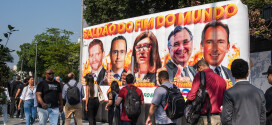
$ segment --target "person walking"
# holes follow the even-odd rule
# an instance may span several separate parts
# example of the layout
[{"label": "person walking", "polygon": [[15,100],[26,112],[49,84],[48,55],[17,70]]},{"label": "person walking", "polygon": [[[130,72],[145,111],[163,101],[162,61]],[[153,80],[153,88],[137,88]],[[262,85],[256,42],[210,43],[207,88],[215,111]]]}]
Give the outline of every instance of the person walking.
[{"label": "person walking", "polygon": [[87,111],[87,115],[89,123],[89,125],[96,125],[96,121],[95,117],[96,117],[99,106],[98,96],[98,92],[101,92],[101,90],[99,86],[97,85],[99,84],[95,84],[94,81],[93,73],[89,73],[83,78],[85,78],[87,82],[86,87],[86,100],[85,111]]},{"label": "person walking", "polygon": [[[166,111],[162,108],[165,107],[167,99],[166,94],[167,96],[167,90],[162,87],[157,87],[154,92],[154,94],[149,111],[147,120],[146,121],[146,125],[147,125],[151,124],[151,118],[155,113],[155,121],[157,125],[176,125],[177,121],[178,120],[172,120],[169,118],[167,116]],[[169,75],[167,71],[160,71],[158,75],[159,79],[160,86],[161,85],[163,85],[169,88],[173,88],[173,84],[169,82]]]},{"label": "person walking", "polygon": [[[16,94],[15,98],[18,99],[19,97],[19,100],[17,102],[17,106],[19,106],[20,100],[21,95],[24,87],[28,85],[28,80],[30,79],[27,78],[23,80],[23,83],[18,85],[17,93]],[[21,118],[19,119],[24,120],[24,103],[25,102],[21,101],[21,105],[20,106],[22,107],[18,108],[20,107],[16,108],[19,109],[16,111],[18,111],[16,115],[16,118],[20,118],[19,117],[21,113]]]},{"label": "person walking", "polygon": [[37,112],[37,102],[35,93],[36,91],[36,86],[34,84],[34,77],[30,76],[32,77],[27,78],[27,82],[28,84],[27,86],[23,88],[21,98],[20,96],[20,101],[18,107],[19,110],[21,107],[22,102],[24,101],[23,105],[24,109],[25,116],[26,120],[26,125],[32,125],[35,121],[36,116]]},{"label": "person walking", "polygon": [[84,96],[85,95],[83,85],[75,80],[75,74],[72,72],[68,74],[68,76],[69,82],[63,86],[62,95],[63,99],[67,100],[64,108],[65,118],[65,125],[70,125],[71,117],[73,115],[77,124],[78,125],[82,125],[82,105],[81,103]]},{"label": "person walking", "polygon": [[231,88],[225,91],[224,95],[223,104],[223,108],[221,117],[222,125],[265,125],[266,121],[266,112],[265,103],[266,103],[263,91],[252,85],[247,79],[247,78],[249,74],[249,68],[248,64],[245,60],[241,59],[237,59],[232,62],[231,68],[231,72],[236,81],[235,85]]},{"label": "person walking", "polygon": [[[265,92],[266,106],[266,115],[267,113],[266,125],[272,125],[272,87],[271,87]],[[271,84],[272,86],[272,65],[270,65],[267,72],[262,73],[263,75],[267,75],[267,77],[269,84]]]},{"label": "person walking", "polygon": [[2,89],[3,93],[0,93],[1,96],[0,101],[1,102],[0,105],[2,108],[3,118],[4,122],[3,120],[4,125],[7,125],[7,119],[8,115],[7,110],[7,105],[9,101],[10,103],[9,91],[8,93],[8,88],[1,83],[0,85],[0,89]]},{"label": "person walking", "polygon": [[[115,105],[114,105],[116,98],[117,97],[120,90],[119,86],[117,81],[113,81],[111,84],[110,88],[111,90],[108,94],[108,102],[105,107],[105,110],[108,110],[108,119],[109,125],[112,125],[114,114],[114,109]],[[118,108],[120,107],[115,107]]]},{"label": "person walking", "polygon": [[[16,107],[16,98],[15,98],[18,88],[22,83],[18,80],[20,80],[20,77],[19,76],[15,76],[15,80],[11,83],[10,88],[11,91],[10,92],[11,105],[10,106],[10,118],[13,118],[14,116],[14,114],[17,108]],[[17,113],[18,115],[18,110]]]},{"label": "person walking", "polygon": [[[226,81],[219,75],[213,72],[213,71],[209,66],[208,62],[202,59],[203,60],[198,61],[197,66],[197,68],[198,72],[194,78],[191,89],[188,93],[187,97],[187,101],[193,101],[196,97],[198,95],[198,91],[201,83],[201,72],[204,72],[205,74],[206,83],[206,87],[205,89],[207,90],[210,100],[210,112],[207,112],[207,100],[209,99],[206,99],[205,104],[202,106],[201,115],[196,125],[207,125],[209,120],[211,123],[211,125],[217,125],[221,123],[220,118],[221,109],[220,108],[222,105],[223,98],[224,92],[226,89]],[[208,118],[208,114],[210,114],[210,121]]]},{"label": "person walking", "polygon": [[57,125],[59,112],[61,112],[63,108],[63,103],[62,94],[61,90],[60,85],[57,81],[54,80],[54,72],[50,69],[45,71],[45,80],[39,83],[36,90],[36,94],[38,105],[38,111],[39,121],[39,125],[46,125],[48,118],[51,125]]},{"label": "person walking", "polygon": [[[126,103],[125,102],[129,100],[125,100],[130,98],[126,98],[127,96],[131,95],[135,95],[130,93],[129,95],[128,94],[129,90],[130,92],[134,90],[136,91],[138,97],[135,98],[139,98],[140,103],[138,104],[144,104],[144,100],[142,90],[137,87],[136,87],[133,85],[135,80],[133,75],[132,74],[128,74],[126,77],[126,81],[127,85],[120,90],[118,96],[118,97],[115,102],[115,105],[118,106],[122,103],[122,107],[121,120],[121,125],[136,125],[138,118],[132,119],[128,118],[128,115],[125,113],[127,112],[125,108]],[[140,109],[131,109],[134,110],[136,112],[142,110]],[[131,97],[130,99],[133,97],[131,96],[129,97]],[[129,105],[126,106],[129,107]]]}]

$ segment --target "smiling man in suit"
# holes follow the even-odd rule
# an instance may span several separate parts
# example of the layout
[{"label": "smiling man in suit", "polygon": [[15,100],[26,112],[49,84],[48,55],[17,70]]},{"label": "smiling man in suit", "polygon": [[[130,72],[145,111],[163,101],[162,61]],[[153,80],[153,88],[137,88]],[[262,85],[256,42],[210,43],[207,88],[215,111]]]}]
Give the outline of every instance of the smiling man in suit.
[{"label": "smiling man in suit", "polygon": [[91,43],[90,41],[89,48],[89,60],[93,75],[95,80],[99,85],[103,83],[103,81],[105,74],[106,71],[102,65],[102,61],[105,55],[102,41],[98,39],[94,39]]},{"label": "smiling man in suit", "polygon": [[230,46],[229,35],[229,30],[228,25],[221,23],[223,22],[217,21],[213,21],[205,25],[202,33],[201,48],[205,60],[209,63],[209,67],[216,73],[225,79],[229,79],[234,85],[235,81],[234,77],[232,77],[230,69],[229,69],[221,64],[226,54],[229,50]]},{"label": "smiling man in suit", "polygon": [[181,77],[185,77],[190,78],[190,81],[193,81],[193,79],[196,73],[196,70],[192,67],[187,65],[190,57],[192,53],[193,45],[193,37],[191,32],[188,28],[179,26],[177,26],[170,34],[168,38],[168,48],[171,58],[166,64],[167,71],[169,75],[169,81],[172,82],[174,81],[174,77],[175,77],[178,71],[178,67],[182,67],[181,76]]}]

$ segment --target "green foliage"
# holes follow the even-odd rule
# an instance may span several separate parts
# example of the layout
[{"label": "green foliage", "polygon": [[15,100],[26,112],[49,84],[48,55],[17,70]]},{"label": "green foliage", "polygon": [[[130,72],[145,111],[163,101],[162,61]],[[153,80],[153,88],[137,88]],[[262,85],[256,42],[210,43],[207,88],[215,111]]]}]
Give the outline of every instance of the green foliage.
[{"label": "green foliage", "polygon": [[15,51],[13,50],[12,50],[7,47],[6,46],[8,42],[10,37],[14,31],[18,31],[19,30],[15,30],[11,25],[8,25],[8,27],[9,31],[5,33],[3,33],[4,38],[5,36],[6,42],[4,46],[3,39],[0,39],[0,58],[1,56],[0,61],[0,84],[2,84],[7,81],[10,73],[10,70],[6,63],[8,62],[12,62],[13,61],[13,57],[11,56],[11,52]]},{"label": "green foliage", "polygon": [[32,42],[33,43],[25,43],[21,45],[20,44],[21,51],[17,51],[17,53],[20,59],[17,65],[17,67],[21,67],[21,63],[22,64],[23,70],[29,72],[29,71],[34,72],[35,70],[35,64],[36,46],[37,44],[37,76],[39,77],[43,77],[44,75],[44,71],[48,69],[52,69],[55,73],[55,76],[59,76],[62,78],[66,79],[69,72],[74,72],[77,76],[79,72],[78,70],[80,57],[79,59],[80,45],[77,43],[72,43],[70,40],[70,36],[73,35],[73,32],[65,30],[61,30],[57,28],[47,28],[46,32],[36,35],[35,36]]}]

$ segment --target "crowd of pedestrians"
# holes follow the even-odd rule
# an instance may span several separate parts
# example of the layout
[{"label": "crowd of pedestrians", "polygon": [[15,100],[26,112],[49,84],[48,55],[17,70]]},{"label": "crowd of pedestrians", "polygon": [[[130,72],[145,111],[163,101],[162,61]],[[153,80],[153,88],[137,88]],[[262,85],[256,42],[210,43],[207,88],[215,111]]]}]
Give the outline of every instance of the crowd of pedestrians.
[{"label": "crowd of pedestrians", "polygon": [[[234,86],[228,89],[226,87],[226,81],[219,75],[210,68],[208,62],[201,60],[195,65],[198,72],[194,77],[191,90],[189,92],[184,103],[184,114],[188,123],[195,125],[268,125],[272,123],[271,117],[272,103],[272,87],[268,89],[265,93],[251,84],[248,80],[249,72],[249,67],[247,62],[242,59],[237,59],[232,62],[231,69],[231,73],[235,80]],[[8,113],[12,119],[14,116],[24,118],[25,116],[26,125],[33,125],[38,117],[39,125],[45,125],[48,121],[52,125],[59,125],[62,118],[62,124],[69,125],[73,116],[76,125],[82,125],[82,120],[83,108],[87,111],[87,118],[90,125],[96,125],[96,117],[100,103],[99,102],[99,93],[102,91],[99,85],[95,83],[94,74],[90,73],[84,76],[87,84],[85,91],[83,85],[75,80],[75,74],[72,72],[68,74],[69,81],[65,84],[58,75],[56,78],[52,70],[45,70],[45,80],[35,85],[33,76],[26,78],[22,84],[18,75],[12,83],[4,84],[0,83],[0,89],[7,98],[1,98],[1,104],[4,121],[4,125],[7,124]],[[134,85],[135,77],[131,74],[127,74],[125,79],[126,83],[124,87],[120,88],[117,81],[113,81],[110,86],[109,92],[107,93],[108,101],[104,109],[108,111],[108,119],[109,125],[136,125],[141,113],[141,108],[144,103],[144,99],[142,90]],[[152,119],[155,118],[154,120],[157,125],[178,125],[178,119],[170,116],[168,108],[176,104],[169,100],[171,93],[176,86],[170,82],[169,75],[165,68],[157,73],[157,79],[160,86],[155,89],[145,124],[148,125],[152,124]],[[207,93],[207,97],[204,98],[204,102],[200,106],[199,112],[195,112],[198,116],[194,122],[189,121],[192,109],[188,110],[190,103],[202,97],[200,94],[202,89],[206,90],[201,93]],[[268,69],[263,75],[267,75],[268,82],[272,85],[272,65]],[[82,107],[83,99],[86,94],[86,99],[84,107]],[[203,88],[203,73],[205,85]],[[197,106],[200,104],[195,104],[192,106]],[[198,108],[194,107],[195,110]]]}]

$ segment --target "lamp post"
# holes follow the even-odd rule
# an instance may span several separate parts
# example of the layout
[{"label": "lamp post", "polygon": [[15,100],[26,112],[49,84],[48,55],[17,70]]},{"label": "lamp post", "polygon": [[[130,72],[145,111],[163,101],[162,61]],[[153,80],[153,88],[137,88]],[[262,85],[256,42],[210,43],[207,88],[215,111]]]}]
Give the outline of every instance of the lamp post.
[{"label": "lamp post", "polygon": [[35,43],[36,48],[35,59],[35,71],[34,80],[34,84],[36,84],[37,74],[37,69],[36,71],[37,63],[37,43]]}]

